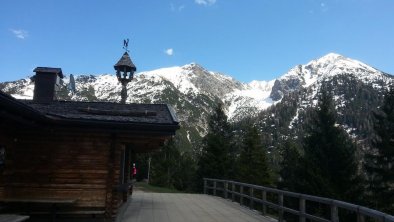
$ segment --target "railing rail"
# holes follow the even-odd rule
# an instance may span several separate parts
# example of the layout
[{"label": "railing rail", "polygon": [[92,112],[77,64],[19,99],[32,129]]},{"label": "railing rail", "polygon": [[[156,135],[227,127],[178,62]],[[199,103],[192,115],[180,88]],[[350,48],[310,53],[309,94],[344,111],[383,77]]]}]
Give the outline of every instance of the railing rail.
[{"label": "railing rail", "polygon": [[[209,194],[218,195],[219,192],[223,198],[234,200],[235,202],[237,197],[241,205],[245,205],[245,201],[246,199],[250,208],[255,209],[256,204],[261,204],[262,208],[261,211],[263,215],[267,214],[267,208],[273,209],[278,212],[278,221],[283,222],[284,212],[286,212],[298,216],[300,222],[305,222],[307,218],[311,221],[326,222],[339,222],[339,209],[355,213],[357,217],[357,222],[364,222],[366,218],[370,218],[380,222],[394,222],[394,216],[375,210],[365,207],[337,200],[298,193],[281,190],[267,187],[244,183],[233,181],[216,179],[204,178],[204,193]],[[307,202],[308,200],[308,205],[313,203],[316,204],[323,204],[330,207],[330,218],[328,219],[321,216],[313,215],[306,212],[307,206]],[[294,209],[286,206],[284,206],[284,198],[294,198],[298,199],[298,209]],[[269,201],[267,198],[267,194],[273,194],[277,196],[277,202]],[[260,191],[261,195],[257,197],[255,193]],[[248,193],[244,191],[248,189]]]}]

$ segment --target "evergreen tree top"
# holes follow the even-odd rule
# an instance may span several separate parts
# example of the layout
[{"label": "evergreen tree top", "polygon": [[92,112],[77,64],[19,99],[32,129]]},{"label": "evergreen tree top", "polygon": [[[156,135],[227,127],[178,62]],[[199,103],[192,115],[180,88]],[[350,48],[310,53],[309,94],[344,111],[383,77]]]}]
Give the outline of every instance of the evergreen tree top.
[{"label": "evergreen tree top", "polygon": [[228,119],[223,109],[223,104],[221,103],[219,103],[212,114],[209,119],[208,128],[209,133],[214,133],[212,134],[219,133],[221,134],[224,133],[226,134],[230,132],[230,124],[228,123]]},{"label": "evergreen tree top", "polygon": [[311,123],[308,134],[305,138],[304,145],[304,157],[305,164],[302,165],[307,173],[308,177],[305,182],[305,186],[309,187],[310,192],[316,192],[311,194],[324,196],[353,202],[357,200],[357,192],[360,187],[360,182],[358,174],[357,162],[355,156],[356,146],[342,128],[337,126],[336,122],[337,116],[332,97],[330,91],[323,89],[319,96],[318,106],[315,110],[315,114]]}]

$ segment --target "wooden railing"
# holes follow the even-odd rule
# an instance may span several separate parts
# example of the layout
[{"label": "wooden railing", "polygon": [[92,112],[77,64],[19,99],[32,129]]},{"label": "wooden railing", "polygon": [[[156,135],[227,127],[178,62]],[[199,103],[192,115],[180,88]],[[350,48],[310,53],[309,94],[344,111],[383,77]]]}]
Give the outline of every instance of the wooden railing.
[{"label": "wooden railing", "polygon": [[[298,217],[298,222],[305,222],[307,218],[309,221],[328,222],[339,222],[339,216],[344,214],[346,215],[353,214],[358,222],[363,222],[367,219],[374,221],[385,222],[394,222],[394,216],[390,215],[368,208],[345,202],[337,200],[297,193],[277,189],[255,185],[225,180],[204,178],[204,193],[222,197],[226,199],[230,199],[238,202],[242,205],[248,206],[252,209],[261,211],[262,215],[267,215],[268,210],[276,212],[276,215],[279,222],[284,221],[284,213]],[[306,210],[319,208],[318,207],[327,209],[326,212],[321,210],[316,213],[311,213]],[[296,205],[297,210],[293,206]],[[345,221],[343,218],[341,221]]]}]

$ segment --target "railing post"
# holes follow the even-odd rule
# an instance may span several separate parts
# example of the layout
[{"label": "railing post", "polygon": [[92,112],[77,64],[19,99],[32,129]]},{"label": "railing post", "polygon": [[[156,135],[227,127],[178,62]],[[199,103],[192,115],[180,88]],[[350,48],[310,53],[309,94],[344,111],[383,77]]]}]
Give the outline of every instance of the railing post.
[{"label": "railing post", "polygon": [[207,194],[207,180],[208,179],[204,178],[204,194]]},{"label": "railing post", "polygon": [[365,218],[363,214],[360,213],[360,207],[358,207],[357,210],[357,222],[365,222]]},{"label": "railing post", "polygon": [[214,186],[213,191],[213,195],[216,196],[216,190],[217,184],[215,179],[214,181],[213,188]]},{"label": "railing post", "polygon": [[262,214],[265,215],[267,214],[267,208],[266,204],[267,198],[267,192],[264,190],[262,194],[263,202],[263,207]]},{"label": "railing post", "polygon": [[304,222],[306,221],[305,214],[306,208],[305,203],[306,203],[305,199],[304,199],[301,197],[300,196],[299,203],[299,209],[300,213],[299,222]]},{"label": "railing post", "polygon": [[240,195],[241,193],[240,198],[240,204],[243,205],[243,185],[240,185]]},{"label": "railing post", "polygon": [[232,192],[231,197],[233,202],[235,200],[234,196],[235,198],[235,184],[233,183],[231,183],[231,185],[232,189],[231,187]]},{"label": "railing post", "polygon": [[364,215],[363,215],[358,212],[357,213],[357,222],[365,222],[365,218]]},{"label": "railing post", "polygon": [[254,209],[254,199],[253,201],[254,195],[254,188],[252,187],[250,187],[250,208],[253,209]]},{"label": "railing post", "polygon": [[279,210],[279,217],[278,221],[281,222],[283,221],[283,217],[284,211],[282,208],[283,206],[284,198],[283,194],[279,194],[278,197],[279,201],[279,205],[281,208]]},{"label": "railing post", "polygon": [[337,206],[333,203],[331,203],[331,221],[334,222],[339,222],[338,211],[338,210]]},{"label": "railing post", "polygon": [[228,199],[228,183],[226,180],[224,183],[224,198],[227,199]]}]

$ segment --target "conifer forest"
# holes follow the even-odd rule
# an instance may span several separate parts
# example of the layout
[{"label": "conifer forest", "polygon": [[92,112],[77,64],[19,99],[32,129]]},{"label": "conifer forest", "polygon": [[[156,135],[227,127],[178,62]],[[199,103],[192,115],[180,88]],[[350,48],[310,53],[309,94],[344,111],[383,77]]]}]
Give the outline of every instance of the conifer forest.
[{"label": "conifer forest", "polygon": [[[271,187],[308,194],[336,199],[371,207],[390,214],[394,214],[394,172],[393,168],[394,158],[394,89],[393,85],[384,95],[383,104],[377,109],[371,113],[372,118],[371,139],[363,144],[357,143],[338,123],[338,114],[334,106],[333,97],[328,86],[318,95],[318,103],[310,110],[300,132],[299,137],[284,137],[279,144],[271,145],[269,136],[265,135],[258,120],[250,117],[237,122],[229,122],[220,103],[216,107],[209,119],[207,135],[197,144],[193,144],[193,151],[181,152],[179,140],[176,136],[162,148],[160,152],[149,155],[139,157],[142,164],[149,158],[151,159],[150,182],[155,185],[169,187],[188,192],[202,192],[203,178],[218,178]],[[360,146],[364,147],[365,152],[360,152]]]}]

